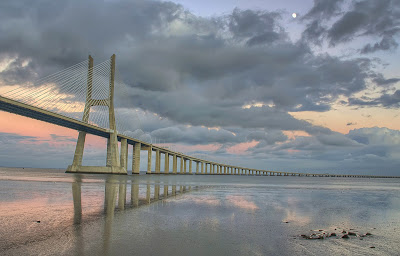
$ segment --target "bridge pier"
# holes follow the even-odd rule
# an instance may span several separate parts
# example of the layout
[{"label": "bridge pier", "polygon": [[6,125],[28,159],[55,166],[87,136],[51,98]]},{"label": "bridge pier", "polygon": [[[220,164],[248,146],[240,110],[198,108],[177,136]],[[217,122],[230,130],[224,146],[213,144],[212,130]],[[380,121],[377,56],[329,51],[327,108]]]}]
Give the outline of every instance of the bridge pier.
[{"label": "bridge pier", "polygon": [[156,174],[160,174],[160,150],[158,149],[156,149],[156,153],[155,166],[155,172]]},{"label": "bridge pier", "polygon": [[169,173],[169,156],[168,152],[165,152],[165,160],[164,173],[167,174]]},{"label": "bridge pier", "polygon": [[[132,162],[132,174],[139,174],[140,168],[140,157],[141,143],[136,143],[133,145]],[[122,143],[122,140],[121,141]],[[122,146],[121,147],[122,149]]]},{"label": "bridge pier", "polygon": [[173,174],[177,174],[177,156],[175,153],[173,156]]},{"label": "bridge pier", "polygon": [[187,172],[187,159],[183,158],[184,170],[183,168],[184,172],[182,173],[186,174]]},{"label": "bridge pier", "polygon": [[184,166],[184,159],[182,155],[180,158],[180,174],[183,174],[183,168],[184,170],[183,164]]}]

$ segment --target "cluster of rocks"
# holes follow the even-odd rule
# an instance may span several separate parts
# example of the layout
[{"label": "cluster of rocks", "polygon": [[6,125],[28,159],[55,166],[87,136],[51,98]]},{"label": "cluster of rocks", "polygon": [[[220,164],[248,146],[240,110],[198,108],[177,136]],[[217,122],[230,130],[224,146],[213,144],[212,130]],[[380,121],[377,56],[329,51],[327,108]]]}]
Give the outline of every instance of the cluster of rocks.
[{"label": "cluster of rocks", "polygon": [[308,239],[323,239],[332,238],[341,239],[339,238],[345,239],[349,239],[352,237],[362,239],[367,236],[371,236],[372,234],[368,232],[366,233],[361,233],[352,229],[350,229],[350,231],[343,230],[345,229],[341,230],[335,228],[335,232],[330,232],[322,230],[323,229],[317,230],[310,230],[314,232],[310,234],[304,234],[300,235],[301,238]]}]

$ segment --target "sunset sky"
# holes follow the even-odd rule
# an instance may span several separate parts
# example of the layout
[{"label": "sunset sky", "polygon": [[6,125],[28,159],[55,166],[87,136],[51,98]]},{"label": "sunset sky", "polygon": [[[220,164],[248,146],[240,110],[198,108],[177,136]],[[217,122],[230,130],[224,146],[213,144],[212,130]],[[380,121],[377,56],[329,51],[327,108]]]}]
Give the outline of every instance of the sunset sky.
[{"label": "sunset sky", "polygon": [[[172,2],[143,0],[122,1],[116,0],[26,1],[2,0],[0,4],[0,95],[11,88],[27,86],[43,77],[85,60],[90,53],[97,64],[116,54],[118,72],[127,86],[128,102],[118,112],[131,126],[131,133],[142,139],[151,137],[187,154],[219,162],[265,170],[400,175],[400,57],[398,45],[400,41],[400,0],[306,0],[302,1],[232,0],[211,1],[177,0]],[[0,166],[64,168],[71,164],[78,132],[58,126],[0,111]],[[105,165],[106,140],[88,135],[83,164],[92,165]]]}]

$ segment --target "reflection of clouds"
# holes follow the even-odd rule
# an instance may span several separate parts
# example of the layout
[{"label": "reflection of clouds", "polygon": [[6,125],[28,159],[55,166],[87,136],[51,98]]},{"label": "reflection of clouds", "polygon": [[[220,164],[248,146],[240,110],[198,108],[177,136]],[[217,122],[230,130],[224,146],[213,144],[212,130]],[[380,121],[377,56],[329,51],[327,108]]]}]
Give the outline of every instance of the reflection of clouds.
[{"label": "reflection of clouds", "polygon": [[296,225],[301,226],[307,225],[307,224],[311,223],[311,218],[306,216],[301,216],[297,215],[297,213],[292,209],[286,209],[286,217],[282,220],[285,222],[292,222]]},{"label": "reflection of clouds", "polygon": [[309,216],[305,216],[299,215],[297,208],[297,204],[300,203],[299,198],[289,197],[287,200],[287,206],[285,206],[281,203],[275,202],[271,202],[266,205],[270,206],[277,211],[284,213],[281,215],[283,216],[282,221],[285,222],[289,222],[295,225],[302,226],[306,225],[310,223],[311,223],[311,219]]},{"label": "reflection of clouds", "polygon": [[214,196],[197,196],[187,195],[189,196],[184,196],[178,199],[178,198],[173,200],[176,202],[184,202],[189,201],[198,204],[202,204],[214,206],[220,205],[221,201]]},{"label": "reflection of clouds", "polygon": [[226,197],[226,201],[231,204],[237,207],[244,209],[250,210],[254,210],[258,209],[258,206],[253,202],[248,200],[246,197],[242,196],[237,196],[229,195],[227,196]]}]

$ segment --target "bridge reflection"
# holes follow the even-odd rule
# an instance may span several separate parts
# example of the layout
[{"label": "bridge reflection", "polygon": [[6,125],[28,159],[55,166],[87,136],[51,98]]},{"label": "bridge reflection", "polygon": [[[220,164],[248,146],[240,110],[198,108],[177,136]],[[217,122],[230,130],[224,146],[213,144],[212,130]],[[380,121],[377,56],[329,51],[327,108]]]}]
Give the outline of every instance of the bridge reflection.
[{"label": "bridge reflection", "polygon": [[[115,211],[129,209],[151,204],[156,202],[162,200],[182,194],[187,193],[199,188],[198,186],[192,187],[193,186],[163,184],[157,183],[138,184],[133,181],[129,184],[127,179],[120,179],[110,176],[105,181],[104,206],[104,215],[113,217]],[[74,224],[80,224],[82,220],[82,188],[81,190],[82,182],[80,175],[76,175],[75,180],[72,184],[72,190],[74,209]],[[139,197],[139,187],[146,189],[145,197]],[[128,185],[130,185],[130,202],[127,202],[127,193]]]},{"label": "bridge reflection", "polygon": [[[199,188],[199,186],[173,185],[164,183],[153,183],[141,184],[135,183],[132,179],[129,183],[127,179],[121,179],[114,176],[110,176],[106,178],[104,185],[105,186],[104,195],[104,211],[102,215],[104,216],[103,237],[103,251],[106,255],[109,250],[111,236],[114,218],[116,213],[123,211],[153,204],[166,199],[188,193]],[[75,254],[84,255],[84,242],[82,222],[82,180],[79,174],[74,176],[74,181],[72,184],[73,206],[74,209],[73,222],[75,226],[74,233],[76,239],[75,246],[76,244]],[[130,184],[130,202],[127,201],[127,193]],[[140,191],[142,191],[145,190],[145,196],[140,197]]]}]

